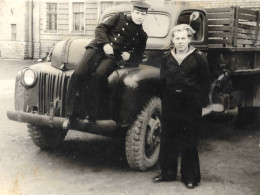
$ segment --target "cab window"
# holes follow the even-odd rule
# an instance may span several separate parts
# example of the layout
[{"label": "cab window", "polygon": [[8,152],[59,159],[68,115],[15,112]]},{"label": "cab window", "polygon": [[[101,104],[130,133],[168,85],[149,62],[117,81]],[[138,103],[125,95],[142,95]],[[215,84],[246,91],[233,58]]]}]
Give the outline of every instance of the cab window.
[{"label": "cab window", "polygon": [[169,30],[170,24],[170,20],[168,15],[166,15],[158,13],[148,13],[147,16],[144,21],[143,26],[144,30],[148,35],[148,37],[151,37],[162,38],[166,36],[167,36]]},{"label": "cab window", "polygon": [[190,15],[194,12],[192,11],[183,11],[180,15],[178,19],[177,24],[190,24],[190,25],[196,32],[193,36],[193,41],[191,42],[202,42],[204,39],[204,35],[203,26],[205,22],[205,21],[204,17],[202,13],[200,13],[198,18],[195,20],[190,22]]},{"label": "cab window", "polygon": [[[150,13],[148,12],[146,17],[142,25],[145,32],[147,33],[148,37],[161,38],[165,37],[168,34],[170,26],[170,20],[169,16],[163,13]],[[107,15],[103,20],[103,22],[110,18],[113,15]],[[126,15],[130,15],[130,13],[125,13]]]}]

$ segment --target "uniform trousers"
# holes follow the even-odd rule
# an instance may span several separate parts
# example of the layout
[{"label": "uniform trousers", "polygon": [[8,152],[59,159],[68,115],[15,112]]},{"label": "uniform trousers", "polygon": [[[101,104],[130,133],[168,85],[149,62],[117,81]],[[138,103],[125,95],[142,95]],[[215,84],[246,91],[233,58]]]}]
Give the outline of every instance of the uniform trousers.
[{"label": "uniform trousers", "polygon": [[92,48],[87,48],[85,53],[79,65],[75,70],[72,76],[68,91],[67,106],[67,115],[69,116],[77,114],[77,108],[79,107],[77,104],[77,100],[76,95],[80,95],[80,91],[84,85],[88,87],[88,97],[87,109],[89,114],[92,118],[96,118],[98,114],[99,106],[101,98],[104,94],[104,93],[108,92],[109,85],[108,84],[108,78],[111,73],[117,68],[117,61],[112,57],[108,57],[102,53],[99,52]]},{"label": "uniform trousers", "polygon": [[201,109],[199,105],[198,98],[198,94],[194,93],[195,92],[189,90],[180,92],[179,90],[171,89],[166,88],[163,92],[162,101],[162,125],[161,148],[160,156],[159,161],[162,176],[165,177],[177,178],[178,162],[178,155],[181,154],[181,178],[183,182],[187,182],[200,183],[200,171],[199,158],[197,148],[197,129],[201,116]]}]

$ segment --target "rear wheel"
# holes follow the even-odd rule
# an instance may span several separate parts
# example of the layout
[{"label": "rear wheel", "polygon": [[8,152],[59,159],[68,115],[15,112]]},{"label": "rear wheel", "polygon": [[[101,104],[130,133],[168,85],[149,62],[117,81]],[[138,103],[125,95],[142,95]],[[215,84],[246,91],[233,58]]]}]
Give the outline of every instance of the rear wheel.
[{"label": "rear wheel", "polygon": [[29,135],[36,146],[40,147],[42,149],[52,149],[56,147],[62,143],[64,139],[67,134],[68,130],[59,129],[55,129],[44,127],[34,126],[30,124],[27,125],[28,129]]},{"label": "rear wheel", "polygon": [[137,117],[136,121],[134,122],[128,130],[126,136],[125,145],[127,162],[132,169],[144,171],[152,167],[157,163],[159,156],[160,148],[161,126],[161,100],[157,97],[152,97]]}]

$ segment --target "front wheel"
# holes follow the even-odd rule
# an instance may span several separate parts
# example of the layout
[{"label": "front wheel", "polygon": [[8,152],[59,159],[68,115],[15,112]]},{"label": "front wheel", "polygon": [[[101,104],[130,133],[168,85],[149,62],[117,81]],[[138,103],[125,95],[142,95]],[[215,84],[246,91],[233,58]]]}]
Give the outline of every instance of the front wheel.
[{"label": "front wheel", "polygon": [[27,125],[28,129],[29,135],[36,146],[40,147],[42,149],[52,149],[56,147],[62,143],[68,131],[69,130],[57,129],[53,129],[51,128],[34,126],[30,124]]},{"label": "front wheel", "polygon": [[161,127],[161,100],[157,97],[152,97],[144,107],[137,117],[135,121],[130,127],[127,132],[125,142],[126,158],[129,165],[132,169],[144,171],[154,166],[157,162],[159,158],[160,147]]}]

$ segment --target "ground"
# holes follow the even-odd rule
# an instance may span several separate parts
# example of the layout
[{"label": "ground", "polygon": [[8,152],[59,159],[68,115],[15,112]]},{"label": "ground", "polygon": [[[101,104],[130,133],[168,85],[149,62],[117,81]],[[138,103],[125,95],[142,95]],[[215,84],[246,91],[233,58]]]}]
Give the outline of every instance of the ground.
[{"label": "ground", "polygon": [[63,144],[57,150],[51,151],[43,151],[34,145],[28,136],[26,124],[16,122],[8,120],[6,116],[6,111],[14,109],[13,99],[14,89],[14,79],[17,71],[28,64],[32,64],[32,61],[14,60],[0,60],[0,70],[1,74],[0,81],[0,149],[1,153],[0,160],[0,195],[36,194],[161,194],[182,194],[213,195],[217,194],[226,195],[256,195],[260,194],[260,127],[250,127],[237,130],[233,128],[235,120],[236,114],[228,120],[225,117],[220,120],[212,120],[216,117],[204,118],[200,128],[199,154],[200,158],[202,180],[198,187],[192,190],[188,190],[180,181],[180,174],[177,181],[156,184],[152,183],[151,178],[158,174],[158,167],[154,167],[153,169],[146,172],[140,172],[132,171],[127,165],[124,155],[124,140],[110,138],[72,131],[69,132]]}]

